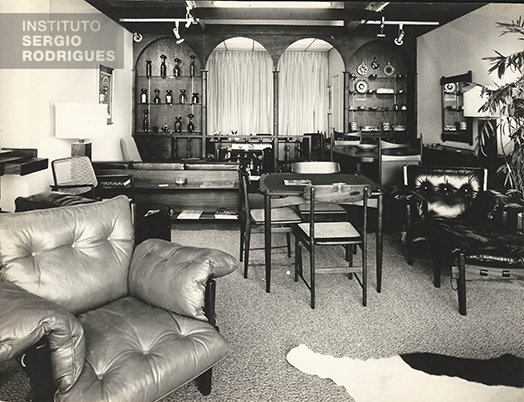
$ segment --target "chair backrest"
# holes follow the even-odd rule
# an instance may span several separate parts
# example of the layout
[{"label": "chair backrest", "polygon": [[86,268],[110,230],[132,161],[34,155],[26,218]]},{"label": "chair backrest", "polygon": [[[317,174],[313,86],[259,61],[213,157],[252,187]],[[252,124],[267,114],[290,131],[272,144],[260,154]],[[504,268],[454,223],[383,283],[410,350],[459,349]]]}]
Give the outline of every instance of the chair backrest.
[{"label": "chair backrest", "polygon": [[122,155],[124,161],[139,162],[143,162],[142,158],[140,154],[134,138],[132,137],[125,137],[120,139],[120,144]]},{"label": "chair backrest", "polygon": [[[85,185],[97,187],[98,182],[91,160],[86,156],[75,156],[73,157],[63,158],[52,161],[52,170],[54,182],[56,186],[67,185]],[[91,190],[91,187],[79,187],[69,189],[67,192],[71,194],[81,194]]]},{"label": "chair backrest", "polygon": [[0,215],[0,263],[3,268],[0,272],[0,280],[11,282],[31,293],[58,304],[75,315],[104,305],[128,294],[128,272],[134,245],[134,233],[129,202],[126,196],[121,195],[112,199],[93,203]]},{"label": "chair backrest", "polygon": [[420,195],[427,203],[427,212],[437,217],[454,218],[458,217],[463,214],[479,192],[487,190],[487,169],[479,167],[439,167],[419,165],[404,166],[404,183],[408,189]]},{"label": "chair backrest", "polygon": [[326,203],[356,205],[354,204],[362,202],[362,223],[361,234],[367,233],[367,217],[368,199],[371,194],[369,186],[363,185],[351,185],[343,183],[337,183],[328,185],[306,185],[303,192],[303,199],[310,201],[310,214],[311,236],[314,237],[315,212],[315,203]]},{"label": "chair backrest", "polygon": [[248,190],[248,176],[247,172],[243,169],[238,169],[239,175],[239,215],[245,219],[249,219],[250,215],[249,197]]},{"label": "chair backrest", "polygon": [[292,165],[291,170],[293,173],[306,174],[317,174],[336,173],[340,173],[340,167],[339,163],[335,162],[325,161],[308,161],[306,162],[297,162]]}]

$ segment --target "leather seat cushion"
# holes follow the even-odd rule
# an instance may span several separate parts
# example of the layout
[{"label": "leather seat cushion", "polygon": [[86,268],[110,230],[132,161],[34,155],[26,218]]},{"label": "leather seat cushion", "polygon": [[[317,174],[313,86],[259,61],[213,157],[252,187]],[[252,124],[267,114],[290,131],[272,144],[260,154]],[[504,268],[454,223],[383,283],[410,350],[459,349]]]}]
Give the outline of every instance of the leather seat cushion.
[{"label": "leather seat cushion", "polygon": [[128,296],[98,309],[83,314],[78,317],[84,328],[86,339],[86,360],[83,371],[75,385],[65,394],[58,393],[55,401],[89,402],[96,401],[137,401],[156,400],[208,370],[211,366],[225,357],[229,351],[229,347],[224,339],[210,324],[168,312],[162,309],[147,305],[136,299]]}]

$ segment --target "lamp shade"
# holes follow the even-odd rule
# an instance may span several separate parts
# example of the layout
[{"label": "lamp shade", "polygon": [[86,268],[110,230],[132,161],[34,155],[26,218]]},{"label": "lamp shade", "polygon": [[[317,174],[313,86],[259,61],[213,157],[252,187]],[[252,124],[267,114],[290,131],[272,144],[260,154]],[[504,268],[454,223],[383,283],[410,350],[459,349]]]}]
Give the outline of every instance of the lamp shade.
[{"label": "lamp shade", "polygon": [[55,136],[58,138],[81,139],[89,139],[103,137],[106,135],[107,121],[107,105],[103,104],[89,103],[56,103],[55,108]]},{"label": "lamp shade", "polygon": [[464,117],[476,117],[480,118],[491,117],[498,117],[498,115],[490,112],[488,109],[488,111],[480,112],[479,110],[486,101],[486,97],[481,95],[482,87],[477,85],[476,85],[467,90],[464,93]]}]

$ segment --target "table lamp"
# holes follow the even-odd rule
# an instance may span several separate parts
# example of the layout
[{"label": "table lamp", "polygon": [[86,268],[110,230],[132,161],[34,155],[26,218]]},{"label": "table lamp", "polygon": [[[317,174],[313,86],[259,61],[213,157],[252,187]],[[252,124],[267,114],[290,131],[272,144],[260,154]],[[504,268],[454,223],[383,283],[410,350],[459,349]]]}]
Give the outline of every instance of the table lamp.
[{"label": "table lamp", "polygon": [[86,142],[85,139],[90,139],[103,137],[106,135],[107,121],[107,105],[103,104],[89,103],[56,103],[55,108],[55,136],[58,138],[75,139],[79,140],[71,145],[71,156],[87,156],[91,159],[92,151],[92,147],[90,142]]}]

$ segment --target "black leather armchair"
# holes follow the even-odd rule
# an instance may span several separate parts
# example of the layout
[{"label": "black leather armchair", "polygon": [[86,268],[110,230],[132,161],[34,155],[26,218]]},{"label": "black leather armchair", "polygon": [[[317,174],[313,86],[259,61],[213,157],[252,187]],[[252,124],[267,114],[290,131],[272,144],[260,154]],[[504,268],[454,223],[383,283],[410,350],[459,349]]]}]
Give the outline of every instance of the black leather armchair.
[{"label": "black leather armchair", "polygon": [[407,249],[408,264],[412,264],[416,245],[425,243],[431,252],[434,262],[434,286],[440,287],[441,266],[452,267],[452,278],[457,279],[460,314],[466,315],[466,280],[481,279],[512,279],[524,277],[524,236],[521,228],[517,223],[519,215],[524,211],[524,204],[516,192],[504,194],[491,190],[487,190],[487,172],[484,168],[452,167],[404,166],[404,188],[393,193],[396,197],[406,200],[407,217],[403,235]]},{"label": "black leather armchair", "polygon": [[[134,247],[134,235],[129,200],[122,195],[112,199],[93,203],[0,215],[0,362],[19,355],[37,392],[35,400],[87,402],[104,401],[155,401],[187,382],[198,377],[202,380],[200,390],[206,394],[210,392],[211,367],[227,355],[229,346],[214,326],[212,279],[228,274],[238,267],[239,262],[228,254],[218,250],[185,246],[158,239],[149,239]],[[32,363],[46,362],[32,346],[42,340],[43,349],[48,349],[51,368],[32,368]],[[35,380],[34,375],[40,378],[50,372],[51,387]]]}]

